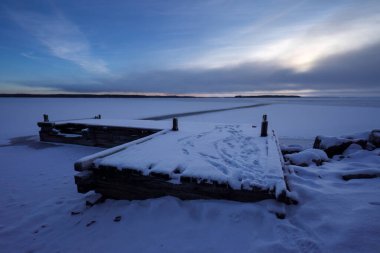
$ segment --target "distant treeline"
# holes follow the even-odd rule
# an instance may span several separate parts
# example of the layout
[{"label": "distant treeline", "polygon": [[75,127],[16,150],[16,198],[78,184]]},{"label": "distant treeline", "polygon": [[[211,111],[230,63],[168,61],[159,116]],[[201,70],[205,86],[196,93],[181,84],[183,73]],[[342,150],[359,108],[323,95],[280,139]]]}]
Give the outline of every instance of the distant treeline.
[{"label": "distant treeline", "polygon": [[0,94],[0,97],[24,97],[29,98],[27,97],[38,98],[197,98],[194,96],[188,96],[166,95],[133,95],[111,94]]},{"label": "distant treeline", "polygon": [[237,98],[299,98],[302,96],[292,95],[260,95],[248,96],[238,95],[234,97]]},{"label": "distant treeline", "polygon": [[[35,98],[216,98],[211,96],[207,97],[188,96],[184,95],[134,95],[112,94],[0,94],[0,97],[15,97],[30,98],[28,97]],[[301,96],[289,95],[266,95],[248,96],[238,95],[234,97],[220,97],[223,98],[298,98]]]}]

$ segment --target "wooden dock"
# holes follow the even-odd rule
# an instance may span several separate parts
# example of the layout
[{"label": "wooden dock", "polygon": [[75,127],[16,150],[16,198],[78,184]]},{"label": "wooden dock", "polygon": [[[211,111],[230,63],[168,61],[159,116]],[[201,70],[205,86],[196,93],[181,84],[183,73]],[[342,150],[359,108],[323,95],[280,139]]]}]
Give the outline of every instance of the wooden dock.
[{"label": "wooden dock", "polygon": [[170,195],[183,199],[223,199],[250,202],[266,199],[275,199],[288,203],[292,202],[287,196],[288,191],[285,181],[282,156],[274,132],[268,132],[267,136],[261,137],[260,130],[249,125],[209,124],[195,123],[181,123],[177,132],[171,121],[128,120],[107,120],[98,118],[94,119],[54,122],[39,122],[41,141],[46,141],[105,147],[112,147],[101,152],[83,158],[75,163],[75,168],[79,173],[74,177],[78,192],[83,193],[93,190],[107,198],[120,199],[145,199]]},{"label": "wooden dock", "polygon": [[39,133],[41,141],[47,142],[66,143],[90,146],[107,147],[112,147],[136,140],[150,135],[162,130],[162,127],[167,127],[162,124],[149,124],[149,122],[145,122],[145,124],[141,124],[141,122],[132,120],[127,122],[120,120],[105,120],[95,117],[97,118],[66,121],[61,121],[49,122],[51,121],[37,122],[40,129]]}]

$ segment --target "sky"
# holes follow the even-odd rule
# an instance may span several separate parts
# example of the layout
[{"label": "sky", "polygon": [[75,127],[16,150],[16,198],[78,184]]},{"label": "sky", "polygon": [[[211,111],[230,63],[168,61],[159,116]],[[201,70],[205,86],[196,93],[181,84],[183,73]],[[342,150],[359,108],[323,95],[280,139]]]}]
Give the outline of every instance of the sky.
[{"label": "sky", "polygon": [[313,1],[279,0],[240,0],[192,0],[187,1],[167,0],[141,0],[137,1],[119,0],[108,1],[104,0],[58,0],[54,1],[40,0],[2,0],[0,4],[0,93],[120,93],[127,94],[258,95],[266,94],[314,96],[380,96],[380,1],[318,0]]}]

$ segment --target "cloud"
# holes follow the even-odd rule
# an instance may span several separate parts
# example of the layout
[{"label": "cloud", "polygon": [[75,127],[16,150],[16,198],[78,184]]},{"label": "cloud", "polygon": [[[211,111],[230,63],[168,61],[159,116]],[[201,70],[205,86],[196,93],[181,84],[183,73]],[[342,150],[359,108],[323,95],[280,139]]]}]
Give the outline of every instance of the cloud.
[{"label": "cloud", "polygon": [[352,88],[361,89],[370,88],[376,88],[380,89],[380,73],[378,70],[378,66],[380,66],[380,43],[366,47],[337,55],[330,56],[320,60],[316,66],[310,71],[303,73],[296,73],[291,76],[294,81],[300,83],[307,83],[311,87],[315,87],[327,89]]},{"label": "cloud", "polygon": [[[362,3],[350,2],[337,5],[333,8],[322,8],[314,15],[314,6],[304,5],[312,10],[304,14],[299,2],[279,12],[276,8],[277,15],[261,15],[259,20],[250,20],[251,24],[234,26],[222,30],[228,31],[223,37],[211,38],[215,33],[211,35],[206,43],[194,43],[188,48],[164,50],[165,60],[155,71],[145,69],[137,73],[127,69],[120,75],[94,75],[86,79],[47,80],[30,84],[22,81],[22,85],[51,87],[70,92],[150,92],[173,93],[255,93],[260,92],[294,94],[323,94],[380,95],[380,74],[377,69],[380,64],[380,5],[375,1]],[[79,28],[59,14],[50,16],[27,12],[12,14],[14,20],[30,32],[56,56],[73,62],[93,73],[105,73],[109,72],[105,62],[92,56],[89,43]],[[141,57],[142,61],[147,62],[151,61],[158,65],[154,55],[148,58]],[[177,63],[168,69],[167,61]]]},{"label": "cloud", "polygon": [[49,51],[53,56],[75,63],[85,70],[95,74],[105,74],[110,73],[106,63],[101,59],[94,57],[91,53],[90,44],[85,36],[77,26],[68,20],[60,13],[55,13],[50,15],[24,11],[8,11],[12,19],[23,28],[37,38],[39,42],[46,46]]},{"label": "cloud", "polygon": [[[367,47],[380,41],[380,20],[379,7],[364,3],[359,12],[357,5],[344,5],[336,10],[330,10],[327,14],[319,15],[315,18],[302,16],[300,20],[295,16],[295,22],[286,22],[278,26],[270,24],[276,20],[263,20],[232,31],[215,41],[222,41],[223,45],[215,48],[211,48],[208,52],[193,56],[182,67],[187,68],[219,68],[239,65],[251,62],[275,62],[285,68],[290,68],[298,72],[306,72],[313,68],[319,60],[331,56]],[[297,15],[297,12],[290,12],[296,7],[292,7],[290,10],[278,15],[276,19],[280,19],[287,15]]]},{"label": "cloud", "polygon": [[8,83],[0,82],[1,92],[3,94],[15,94],[19,93],[19,94],[23,93],[32,94],[45,94],[58,93],[62,93],[62,91],[63,90],[49,87],[38,86],[22,85],[15,83]]},{"label": "cloud", "polygon": [[26,58],[34,60],[37,60],[42,59],[40,57],[36,56],[35,57],[35,53],[31,51],[32,52],[24,52],[20,53],[20,55]]},{"label": "cloud", "polygon": [[322,94],[359,95],[375,95],[380,93],[379,83],[380,75],[378,68],[380,64],[380,43],[352,51],[334,55],[321,59],[312,70],[305,72],[295,71],[291,68],[287,68],[275,62],[251,62],[229,67],[209,69],[177,69],[162,71],[153,71],[130,74],[120,78],[102,78],[88,85],[67,84],[46,84],[46,86],[61,89],[72,92],[153,92],[186,93],[255,93],[259,92],[293,94]]}]

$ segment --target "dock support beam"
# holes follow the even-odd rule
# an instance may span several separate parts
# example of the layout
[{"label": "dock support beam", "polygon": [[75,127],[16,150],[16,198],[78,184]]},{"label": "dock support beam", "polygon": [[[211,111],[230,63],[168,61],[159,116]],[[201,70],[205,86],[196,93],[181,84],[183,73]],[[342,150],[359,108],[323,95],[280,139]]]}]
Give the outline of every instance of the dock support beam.
[{"label": "dock support beam", "polygon": [[263,120],[261,126],[261,137],[267,137],[268,135],[268,125],[267,116],[265,113],[263,116]]},{"label": "dock support beam", "polygon": [[172,131],[178,131],[178,119],[177,118],[173,118],[173,122]]}]

